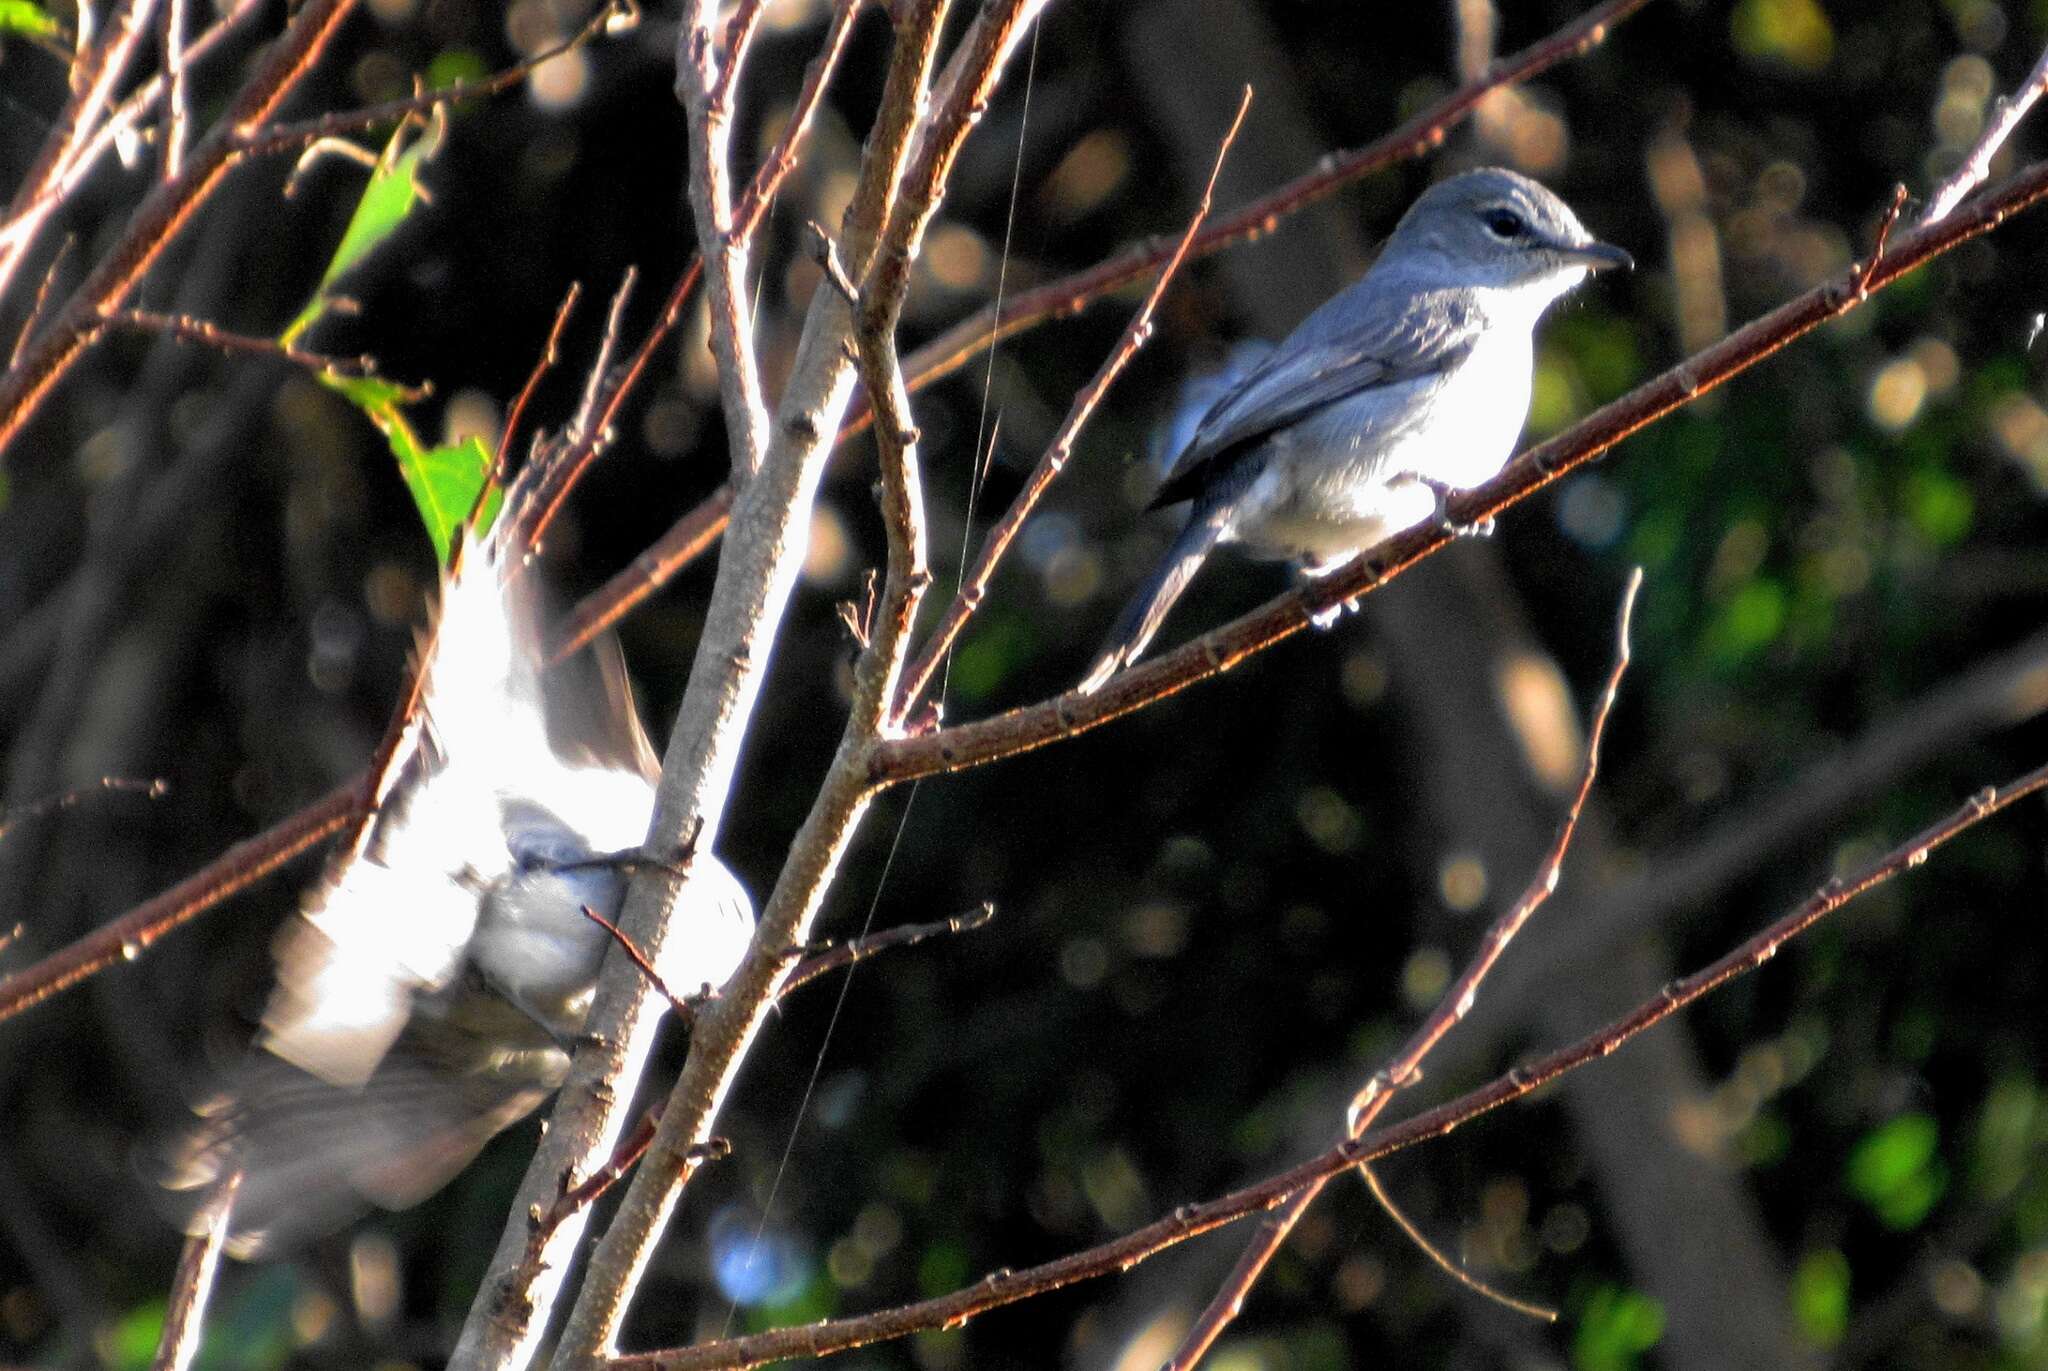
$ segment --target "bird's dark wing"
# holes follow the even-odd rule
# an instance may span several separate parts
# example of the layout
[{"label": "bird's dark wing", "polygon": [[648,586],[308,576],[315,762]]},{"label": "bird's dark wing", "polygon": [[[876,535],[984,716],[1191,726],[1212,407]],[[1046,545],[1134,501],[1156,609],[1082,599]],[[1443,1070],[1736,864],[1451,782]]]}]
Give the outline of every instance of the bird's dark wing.
[{"label": "bird's dark wing", "polygon": [[1361,282],[1329,300],[1212,407],[1147,508],[1161,508],[1199,495],[1232,459],[1267,437],[1337,402],[1367,390],[1412,381],[1451,370],[1468,354],[1484,322],[1470,305],[1439,292],[1419,292],[1396,314],[1362,309],[1356,295],[1367,282]]}]

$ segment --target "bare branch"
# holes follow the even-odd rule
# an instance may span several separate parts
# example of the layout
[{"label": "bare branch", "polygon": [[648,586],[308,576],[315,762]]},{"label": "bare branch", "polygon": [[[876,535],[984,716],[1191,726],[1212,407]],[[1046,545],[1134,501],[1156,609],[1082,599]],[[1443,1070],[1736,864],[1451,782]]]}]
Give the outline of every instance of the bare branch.
[{"label": "bare branch", "polygon": [[767,440],[768,417],[754,349],[751,297],[747,287],[748,239],[734,231],[729,164],[731,81],[744,54],[745,43],[760,15],[759,2],[743,0],[733,20],[733,45],[721,72],[711,36],[718,8],[716,0],[693,0],[686,6],[678,48],[677,89],[688,110],[690,197],[697,229],[699,258],[705,265],[712,349],[716,362],[735,479],[742,482],[758,469]]},{"label": "bare branch", "polygon": [[344,357],[318,353],[282,344],[273,338],[237,333],[191,315],[169,315],[142,309],[125,309],[112,312],[104,322],[111,326],[164,335],[182,341],[205,345],[230,354],[260,355],[282,359],[313,371],[322,371],[343,376],[367,376],[375,373],[374,359],[367,355]]},{"label": "bare branch", "polygon": [[1147,296],[1090,382],[1076,395],[1067,416],[1013,502],[987,536],[973,566],[905,678],[893,715],[899,725],[912,712],[937,668],[980,605],[996,569],[1017,534],[1065,466],[1079,433],[1130,360],[1151,336],[1153,314],[1207,216],[1224,162],[1248,111],[1253,92],[1247,87],[1231,124],[1222,139],[1205,190],[1175,250],[1167,259]]},{"label": "bare branch", "polygon": [[[667,851],[697,823],[713,851],[739,754],[802,558],[816,489],[851,392],[850,311],[832,292],[816,292],[759,468],[739,492],[690,678],[670,741],[646,845]],[[821,815],[800,834],[783,877],[763,907],[754,945],[720,997],[699,1014],[685,1067],[653,1144],[596,1251],[555,1355],[562,1366],[585,1364],[606,1349],[691,1162],[692,1147],[705,1141],[744,1051],[788,966],[779,950],[800,942],[841,846],[818,835],[845,831],[866,803],[866,788],[848,782],[820,796]],[[610,1155],[657,1027],[659,1003],[625,956],[609,957],[589,1019],[589,1039],[579,1049],[451,1363],[458,1368],[523,1364],[537,1346],[583,1227],[580,1216],[562,1223],[534,1262],[528,1260],[524,1213],[553,1199],[563,1174],[581,1174]],[[936,46],[943,0],[924,0],[896,9],[898,40],[840,239],[851,261],[871,257],[899,180]],[[631,883],[619,924],[656,960],[680,889],[642,875]]]},{"label": "bare branch", "polygon": [[6,1018],[111,965],[133,959],[164,934],[273,871],[347,825],[362,809],[364,779],[359,776],[267,832],[235,845],[197,873],[107,925],[0,982],[0,1019]]},{"label": "bare branch", "polygon": [[1992,160],[2048,86],[2048,49],[2044,51],[2028,77],[2012,96],[1998,99],[1984,129],[1956,169],[1935,188],[1919,221],[1921,227],[1933,224],[1947,215],[1965,196],[1988,176]]},{"label": "bare branch", "polygon": [[162,74],[166,96],[160,148],[161,180],[173,180],[181,168],[189,121],[186,87],[186,55],[184,41],[186,0],[162,0],[159,31]]},{"label": "bare branch", "polygon": [[1105,1244],[1032,1267],[992,1272],[971,1286],[911,1305],[689,1347],[612,1358],[606,1371],[711,1371],[758,1366],[787,1358],[821,1356],[936,1328],[953,1327],[990,1310],[1084,1280],[1120,1272],[1179,1242],[1284,1203],[1292,1195],[1354,1167],[1437,1138],[1619,1049],[1625,1042],[1728,981],[1763,966],[1790,940],[1857,896],[1919,865],[1936,849],[2022,798],[2048,789],[2048,765],[2000,787],[1988,787],[1947,816],[1845,879],[1832,879],[1805,901],[1728,954],[1583,1038],[1422,1114],[1336,1146],[1295,1167],[1213,1200],[1178,1207],[1168,1216]]},{"label": "bare branch", "polygon": [[[1987,232],[2048,194],[2048,162],[2036,163],[1941,222],[1902,237],[1871,267],[1853,266],[1837,279],[1795,298],[1517,457],[1498,477],[1446,501],[1446,517],[1456,528],[1480,525],[1616,445],[1626,437],[1708,392],[1958,244]],[[989,719],[888,741],[875,751],[876,780],[886,784],[956,770],[1065,740],[1231,668],[1248,656],[1308,627],[1313,616],[1375,591],[1451,540],[1445,526],[1429,524],[1401,533],[1338,572],[1284,595],[1196,640],[1120,673],[1091,696],[1073,692]]]},{"label": "bare branch", "polygon": [[976,931],[988,925],[995,916],[995,906],[986,901],[976,910],[941,921],[901,926],[845,941],[809,955],[794,965],[777,993],[785,996],[797,988],[833,971],[851,966],[892,948],[911,946],[936,936]]},{"label": "bare branch", "polygon": [[[1529,918],[1554,893],[1579,820],[1597,774],[1605,729],[1631,657],[1630,623],[1643,575],[1638,567],[1628,579],[1619,613],[1615,662],[1594,710],[1578,787],[1552,844],[1523,893],[1489,928],[1472,960],[1401,1049],[1371,1078],[1347,1111],[1347,1135],[1354,1141],[1370,1128],[1396,1092],[1417,1081],[1423,1060],[1475,1004],[1479,988]],[[1303,1189],[1262,1221],[1250,1244],[1167,1365],[1170,1371],[1190,1371],[1235,1317],[1259,1278],[1326,1183],[1319,1181]],[[1382,1193],[1366,1165],[1359,1168],[1377,1197]],[[1383,1199],[1388,1212],[1406,1227],[1397,1210]]]}]

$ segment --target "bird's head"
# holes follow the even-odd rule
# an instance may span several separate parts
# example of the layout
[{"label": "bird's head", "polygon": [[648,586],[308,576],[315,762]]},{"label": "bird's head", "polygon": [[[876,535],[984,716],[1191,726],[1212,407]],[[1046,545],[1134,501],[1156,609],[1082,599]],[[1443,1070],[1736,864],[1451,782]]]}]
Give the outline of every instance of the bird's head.
[{"label": "bird's head", "polygon": [[1542,185],[1518,173],[1500,168],[1486,168],[1454,176],[1430,188],[1408,209],[1387,242],[1379,265],[1426,277],[1434,284],[1465,285],[1522,296],[1539,309],[1581,282],[1590,271],[1634,265],[1628,252],[1593,238],[1570,207]]}]

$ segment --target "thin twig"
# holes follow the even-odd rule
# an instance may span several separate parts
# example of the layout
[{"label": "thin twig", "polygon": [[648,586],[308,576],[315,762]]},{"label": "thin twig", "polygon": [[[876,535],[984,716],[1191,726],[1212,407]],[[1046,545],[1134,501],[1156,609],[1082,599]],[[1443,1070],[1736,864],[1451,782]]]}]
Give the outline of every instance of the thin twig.
[{"label": "thin twig", "polygon": [[595,418],[613,353],[616,348],[621,331],[624,311],[637,281],[637,267],[628,266],[614,295],[608,311],[597,354],[591,366],[583,397],[569,425],[568,432],[576,442],[588,441],[601,446],[607,439],[595,426]]},{"label": "thin twig", "polygon": [[1432,1243],[1408,1215],[1397,1205],[1371,1163],[1361,1163],[1356,1169],[1376,1202],[1416,1248],[1444,1273],[1482,1297],[1515,1312],[1546,1323],[1555,1323],[1560,1316],[1556,1309],[1512,1297],[1471,1273]]},{"label": "thin twig", "polygon": [[982,602],[990,582],[1009,546],[1067,463],[1080,432],[1125,367],[1151,336],[1153,314],[1208,216],[1222,168],[1250,106],[1253,91],[1247,85],[1235,115],[1220,143],[1205,189],[1173,253],[1168,256],[1149,293],[1090,382],[1076,394],[1065,420],[1007,511],[990,530],[972,568],[905,676],[893,714],[899,727],[916,706],[936,670]]},{"label": "thin twig", "polygon": [[43,817],[51,813],[76,807],[86,799],[109,793],[135,794],[151,800],[163,798],[169,791],[169,782],[162,778],[143,780],[107,776],[87,785],[13,805],[0,805],[0,840],[4,840],[10,830],[24,819]]},{"label": "thin twig", "polygon": [[998,1270],[950,1294],[876,1312],[683,1348],[615,1357],[607,1371],[719,1371],[799,1357],[817,1357],[933,1329],[954,1327],[982,1313],[1087,1279],[1118,1273],[1173,1245],[1275,1206],[1311,1185],[1450,1132],[1617,1050],[1630,1039],[1734,978],[1759,969],[1791,939],[1866,891],[1923,864],[1931,852],[2021,799],[2048,789],[2048,766],[2039,767],[2003,787],[1987,788],[1945,817],[1845,879],[1830,880],[1804,902],[1701,971],[1672,983],[1634,1009],[1575,1042],[1424,1113],[1337,1146],[1281,1173],[1206,1202],[1178,1206],[1170,1215],[1107,1243],[1028,1268]]},{"label": "thin twig", "polygon": [[790,117],[775,145],[753,177],[734,210],[733,232],[748,240],[754,235],[781,185],[795,165],[799,145],[810,126],[830,76],[839,60],[864,0],[835,0],[833,14],[822,49],[808,66]]},{"label": "thin twig", "polygon": [[355,377],[374,375],[375,360],[366,354],[350,358],[313,352],[281,343],[273,338],[229,331],[212,322],[189,315],[170,315],[143,309],[126,309],[113,312],[105,320],[106,325],[168,336],[181,341],[204,345],[232,354],[259,355],[283,359],[312,371]]},{"label": "thin twig", "polygon": [[[1417,1081],[1423,1060],[1475,1004],[1479,988],[1529,918],[1554,893],[1580,817],[1598,773],[1601,742],[1631,656],[1630,629],[1633,608],[1643,578],[1639,567],[1628,578],[1619,612],[1614,665],[1594,709],[1578,786],[1552,844],[1522,894],[1489,928],[1471,961],[1408,1041],[1372,1076],[1347,1113],[1347,1136],[1354,1141],[1371,1127],[1396,1092]],[[1234,1319],[1271,1260],[1327,1183],[1320,1180],[1303,1189],[1260,1223],[1250,1244],[1167,1364],[1167,1371],[1189,1371]],[[1366,1183],[1377,1188],[1377,1182],[1368,1174]]]},{"label": "thin twig", "polygon": [[894,783],[982,764],[1073,737],[1234,667],[1249,656],[1308,627],[1313,618],[1383,586],[1452,540],[1447,528],[1483,525],[1542,488],[1611,449],[1628,436],[1710,391],[1941,254],[2002,224],[2007,218],[2048,195],[2048,161],[2033,164],[1935,225],[1900,236],[1871,268],[1853,265],[1839,277],[1789,301],[1590,415],[1562,433],[1525,450],[1494,479],[1446,501],[1446,524],[1427,522],[1396,535],[1352,563],[1196,639],[1117,675],[1092,695],[1072,692],[988,719],[887,741],[874,750],[875,780]]},{"label": "thin twig", "polygon": [[489,484],[502,485],[508,468],[509,456],[516,433],[522,425],[525,413],[544,376],[557,363],[561,337],[579,299],[582,287],[580,282],[572,282],[557,310],[542,351],[508,411],[493,459]]},{"label": "thin twig", "polygon": [[936,936],[976,931],[988,925],[996,915],[993,902],[985,902],[975,910],[940,921],[901,926],[851,939],[805,957],[795,964],[778,990],[778,997],[786,996],[797,988],[833,971],[856,964],[889,949],[911,946]]},{"label": "thin twig", "polygon": [[12,368],[18,362],[23,350],[41,319],[51,288],[64,261],[77,241],[75,235],[67,235],[42,275],[30,308],[22,322],[9,356],[8,367]]},{"label": "thin twig", "polygon": [[1918,223],[1922,227],[1935,223],[1944,217],[1989,174],[1991,161],[2048,86],[2048,49],[2044,51],[2025,81],[2010,97],[1999,98],[1984,129],[1956,169],[1935,188]]},{"label": "thin twig", "polygon": [[1856,288],[1859,299],[1868,297],[1870,275],[1885,255],[1891,234],[1899,219],[1908,198],[1907,186],[1902,182],[1895,186],[1892,199],[1879,224],[1871,254],[1862,266],[1856,281]]},{"label": "thin twig", "polygon": [[165,114],[162,124],[160,151],[161,180],[173,180],[181,168],[189,120],[186,85],[187,60],[184,44],[186,0],[162,0],[159,34],[162,73],[165,91]]},{"label": "thin twig", "polygon": [[191,877],[41,961],[0,980],[0,1019],[6,1018],[113,964],[132,960],[161,936],[222,900],[247,887],[345,826],[360,811],[363,781],[358,777],[263,834],[235,845]]},{"label": "thin twig", "polygon": [[688,111],[689,189],[700,259],[704,263],[711,350],[715,358],[734,476],[742,482],[757,471],[767,442],[768,417],[755,350],[751,296],[747,287],[748,239],[734,232],[730,177],[731,85],[761,6],[754,0],[742,0],[733,20],[733,46],[721,73],[711,34],[718,7],[714,0],[689,0],[678,41],[677,90]]},{"label": "thin twig", "polygon": [[238,148],[244,156],[260,156],[300,148],[341,135],[361,132],[452,106],[496,95],[516,87],[540,67],[603,36],[628,9],[625,0],[611,0],[601,5],[570,35],[495,72],[473,80],[459,79],[438,88],[417,90],[413,95],[291,122],[247,129]]},{"label": "thin twig", "polygon": [[157,1350],[151,1365],[153,1371],[184,1371],[193,1364],[202,1343],[204,1315],[230,1226],[229,1219],[242,1176],[237,1171],[215,1186],[195,1218],[199,1226],[184,1245],[168,1296]]},{"label": "thin twig", "polygon": [[695,997],[678,993],[669,985],[643,950],[613,922],[588,905],[582,905],[581,910],[585,917],[600,926],[622,950],[683,1022],[687,1023],[694,1018],[696,1003],[704,997],[701,992]]}]

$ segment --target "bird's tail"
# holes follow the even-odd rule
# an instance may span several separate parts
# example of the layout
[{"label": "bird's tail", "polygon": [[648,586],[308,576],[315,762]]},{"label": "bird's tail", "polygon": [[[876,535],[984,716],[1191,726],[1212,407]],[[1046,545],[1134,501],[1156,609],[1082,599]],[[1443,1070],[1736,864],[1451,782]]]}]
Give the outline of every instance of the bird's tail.
[{"label": "bird's tail", "polygon": [[1191,520],[1148,579],[1125,606],[1091,670],[1077,688],[1084,694],[1097,690],[1112,674],[1135,661],[1159,629],[1170,610],[1222,536],[1221,520],[1198,517]]}]

